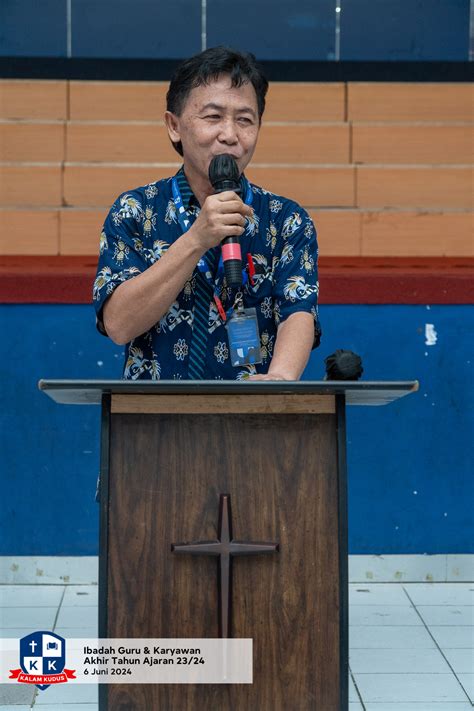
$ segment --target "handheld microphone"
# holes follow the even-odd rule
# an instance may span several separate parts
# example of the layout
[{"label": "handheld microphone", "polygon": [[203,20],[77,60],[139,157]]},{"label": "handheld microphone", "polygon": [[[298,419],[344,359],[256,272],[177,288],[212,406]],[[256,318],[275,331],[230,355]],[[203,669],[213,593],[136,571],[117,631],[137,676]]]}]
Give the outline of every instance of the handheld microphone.
[{"label": "handheld microphone", "polygon": [[[214,157],[211,162],[209,168],[209,180],[216,194],[226,191],[233,191],[240,195],[239,170],[237,164],[234,158],[228,154],[221,154]],[[224,268],[227,284],[232,288],[239,288],[242,284],[242,262],[240,242],[238,236],[230,236],[223,239],[221,243]]]}]

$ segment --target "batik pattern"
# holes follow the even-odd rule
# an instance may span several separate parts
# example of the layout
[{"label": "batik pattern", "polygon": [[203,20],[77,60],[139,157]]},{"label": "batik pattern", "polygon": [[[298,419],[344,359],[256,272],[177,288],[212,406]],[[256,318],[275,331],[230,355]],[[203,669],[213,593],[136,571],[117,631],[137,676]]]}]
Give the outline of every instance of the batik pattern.
[{"label": "batik pattern", "polygon": [[[292,314],[300,311],[312,314],[315,325],[315,334],[319,331],[317,306],[318,300],[317,244],[315,228],[307,212],[294,202],[251,184],[253,213],[246,223],[241,245],[247,281],[242,289],[244,307],[256,307],[260,334],[262,361],[260,365],[236,368],[231,365],[226,328],[210,292],[208,337],[204,378],[209,379],[244,379],[254,373],[266,373],[271,362],[277,337],[278,325]],[[183,237],[172,196],[171,179],[164,179],[127,192],[118,197],[108,215],[99,238],[99,259],[93,294],[99,330],[104,334],[102,315],[105,302],[120,284],[142,273],[161,258],[175,241]],[[202,276],[196,268],[169,309],[150,330],[127,344],[123,376],[127,379],[188,379],[189,350],[192,339],[196,283]],[[181,169],[176,175],[190,223],[194,222],[200,210]],[[215,289],[226,311],[233,307],[237,293],[227,285],[224,275],[218,271],[213,276]],[[248,183],[242,176],[242,194],[246,194]]]}]

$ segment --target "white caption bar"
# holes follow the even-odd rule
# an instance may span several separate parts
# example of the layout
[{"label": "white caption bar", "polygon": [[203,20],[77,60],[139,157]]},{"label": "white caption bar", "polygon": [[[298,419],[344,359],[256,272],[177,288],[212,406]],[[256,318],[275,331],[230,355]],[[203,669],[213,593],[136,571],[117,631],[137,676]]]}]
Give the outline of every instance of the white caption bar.
[{"label": "white caption bar", "polygon": [[252,639],[152,639],[94,639],[64,638],[65,660],[53,661],[52,669],[49,657],[26,657],[20,660],[19,652],[20,644],[18,639],[0,639],[0,683],[45,684],[49,681],[51,686],[60,684],[107,683],[159,684],[164,683],[199,684],[250,684],[253,680]]}]

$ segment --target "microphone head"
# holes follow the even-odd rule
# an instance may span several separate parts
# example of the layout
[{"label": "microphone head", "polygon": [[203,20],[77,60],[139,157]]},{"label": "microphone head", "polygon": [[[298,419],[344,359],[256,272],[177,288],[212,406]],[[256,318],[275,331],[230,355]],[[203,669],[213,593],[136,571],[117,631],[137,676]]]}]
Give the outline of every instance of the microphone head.
[{"label": "microphone head", "polygon": [[359,355],[349,350],[337,350],[325,359],[326,371],[325,380],[358,380],[361,376],[363,372],[362,361]]},{"label": "microphone head", "polygon": [[229,154],[224,154],[216,155],[211,161],[209,167],[209,179],[211,184],[216,192],[222,192],[226,190],[230,190],[239,191],[239,185],[240,173],[237,163],[233,157]]}]

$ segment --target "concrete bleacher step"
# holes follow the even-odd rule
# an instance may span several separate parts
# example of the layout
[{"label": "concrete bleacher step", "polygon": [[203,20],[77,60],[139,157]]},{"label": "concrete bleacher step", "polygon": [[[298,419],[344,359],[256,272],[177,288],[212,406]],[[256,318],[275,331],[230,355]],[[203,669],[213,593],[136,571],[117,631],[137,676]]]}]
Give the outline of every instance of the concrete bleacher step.
[{"label": "concrete bleacher step", "polygon": [[[251,181],[279,195],[286,195],[308,208],[323,207],[409,208],[468,209],[472,207],[472,169],[470,165],[361,165],[341,164],[323,165],[259,164],[253,163],[246,172]],[[2,188],[0,195],[0,206],[59,206],[84,207],[111,205],[118,195],[125,191],[168,176],[178,169],[179,163],[98,163],[83,162],[49,163],[39,162],[6,162],[0,165]]]},{"label": "concrete bleacher step", "polygon": [[473,161],[474,156],[473,125],[468,123],[434,123],[422,122],[401,124],[397,123],[370,123],[361,124],[357,123],[352,124],[352,141],[351,162],[364,164],[377,163],[432,164],[465,164]]},{"label": "concrete bleacher step", "polygon": [[327,121],[340,122],[346,120],[346,85],[342,82],[315,83],[305,82],[288,83],[284,82],[272,82],[269,88],[264,118],[264,122],[273,121],[299,122],[304,121]]},{"label": "concrete bleacher step", "polygon": [[347,120],[359,122],[368,121],[445,121],[450,122],[465,121],[472,122],[474,118],[474,85],[467,83],[444,83],[431,82],[427,83],[407,82],[400,83],[396,82],[347,82]]},{"label": "concrete bleacher step", "polygon": [[[472,255],[472,163],[473,87],[467,84],[341,83],[272,83],[259,144],[247,177],[274,192],[292,197],[310,210],[318,228],[323,255]],[[103,82],[0,80],[0,252],[4,254],[96,254],[97,236],[107,209],[120,192],[171,175],[181,162],[169,142],[162,119],[166,98],[167,82]]]},{"label": "concrete bleacher step", "polygon": [[0,205],[15,207],[29,206],[48,207],[61,206],[63,202],[63,167],[61,163],[40,162],[33,163],[6,162],[0,165]]},{"label": "concrete bleacher step", "polygon": [[12,162],[63,162],[65,153],[65,145],[66,125],[64,121],[23,120],[16,121],[0,121],[0,160]]},{"label": "concrete bleacher step", "polygon": [[[170,144],[166,127],[162,121],[149,122],[139,121],[120,122],[72,121],[67,122],[28,120],[0,120],[0,142],[3,160],[10,161],[75,161],[99,163],[132,161],[136,163],[173,162],[178,160],[178,155]],[[289,124],[281,123],[265,123],[261,131],[254,159],[257,163],[350,163],[350,126],[346,123],[322,123],[310,122]]]},{"label": "concrete bleacher step", "polygon": [[[166,103],[167,82],[102,82],[70,81],[69,86],[69,119],[76,120],[161,120]],[[267,98],[267,105],[264,116],[266,121],[345,121],[345,85],[341,83],[271,83]]]},{"label": "concrete bleacher step", "polygon": [[38,119],[65,120],[69,117],[68,98],[68,82],[63,80],[19,80],[1,79],[0,84],[0,118],[5,119]]},{"label": "concrete bleacher step", "polygon": [[473,196],[472,167],[468,165],[433,166],[429,165],[358,165],[355,169],[355,186],[356,193],[355,202],[358,207],[367,207],[418,208],[422,210],[426,208],[472,208]]},{"label": "concrete bleacher step", "polygon": [[316,163],[321,164],[350,164],[350,127],[348,123],[308,123],[272,123],[264,122],[260,132],[259,139],[253,160],[257,163],[285,163],[295,165]]},{"label": "concrete bleacher step", "polygon": [[[317,227],[321,255],[336,257],[350,256],[357,257],[392,257],[415,256],[437,257],[474,256],[472,233],[472,214],[468,211],[457,211],[443,212],[438,211],[341,209],[318,209],[309,211]],[[5,255],[97,255],[100,231],[108,211],[108,207],[86,208],[0,208],[0,252]]]},{"label": "concrete bleacher step", "polygon": [[[468,83],[367,82],[301,83],[272,82],[267,99],[266,120],[283,121],[473,121],[474,86]],[[167,82],[128,82],[45,80],[1,80],[0,103],[0,115],[4,118],[41,118],[81,120],[159,120],[165,107]]]},{"label": "concrete bleacher step", "polygon": [[179,161],[179,157],[170,143],[167,132],[163,122],[142,122],[98,123],[97,122],[69,122],[66,131],[66,146],[64,160],[70,162],[119,163],[125,162],[144,163],[173,163]]},{"label": "concrete bleacher step", "polygon": [[[472,123],[394,123],[300,122],[296,123],[264,122],[254,157],[255,163],[324,164],[372,164],[376,163],[429,164],[464,164],[473,162],[474,146]],[[23,120],[0,120],[0,143],[3,161],[39,161],[124,162],[132,160],[136,163],[175,162],[178,156],[171,145],[163,122],[125,121],[55,121]]]},{"label": "concrete bleacher step", "polygon": [[60,255],[59,220],[60,210],[52,208],[28,207],[30,208],[0,208],[0,254],[5,255]]}]

